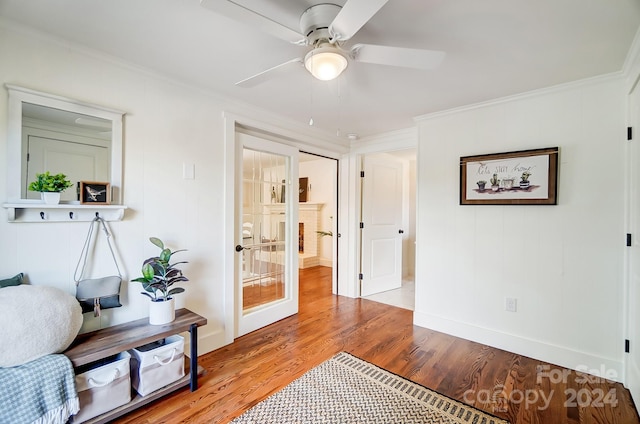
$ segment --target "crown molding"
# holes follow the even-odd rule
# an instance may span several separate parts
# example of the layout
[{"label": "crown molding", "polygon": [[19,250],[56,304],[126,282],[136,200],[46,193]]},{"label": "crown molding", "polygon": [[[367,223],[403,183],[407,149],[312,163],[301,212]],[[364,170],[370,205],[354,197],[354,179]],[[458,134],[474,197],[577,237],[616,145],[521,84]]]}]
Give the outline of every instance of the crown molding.
[{"label": "crown molding", "polygon": [[624,77],[622,70],[611,73],[583,79],[539,89],[477,103],[440,111],[414,117],[414,122],[418,123],[424,121],[474,110],[502,104],[566,91],[608,82],[622,80]]}]

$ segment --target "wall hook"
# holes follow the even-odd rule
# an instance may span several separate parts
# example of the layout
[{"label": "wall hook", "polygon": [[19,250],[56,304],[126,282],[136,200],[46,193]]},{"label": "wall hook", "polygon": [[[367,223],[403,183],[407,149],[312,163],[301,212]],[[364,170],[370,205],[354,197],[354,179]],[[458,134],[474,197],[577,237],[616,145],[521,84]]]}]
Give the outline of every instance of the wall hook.
[{"label": "wall hook", "polygon": [[40,213],[41,220],[42,218],[44,221],[45,217],[45,214],[42,210]]},{"label": "wall hook", "polygon": [[72,221],[73,219],[73,215],[74,215],[73,211],[70,211],[69,213],[69,217]]},{"label": "wall hook", "polygon": [[100,218],[99,213],[100,212],[95,212],[95,216],[96,218]]}]

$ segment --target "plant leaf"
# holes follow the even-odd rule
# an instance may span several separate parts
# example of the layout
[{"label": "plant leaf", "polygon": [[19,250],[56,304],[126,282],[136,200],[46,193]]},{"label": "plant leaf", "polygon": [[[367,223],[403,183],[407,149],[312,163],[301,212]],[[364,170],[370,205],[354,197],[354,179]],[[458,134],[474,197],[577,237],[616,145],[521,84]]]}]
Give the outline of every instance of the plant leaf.
[{"label": "plant leaf", "polygon": [[149,282],[146,278],[142,277],[138,277],[138,278],[131,280],[131,281],[143,283],[147,283]]},{"label": "plant leaf", "polygon": [[162,251],[160,254],[160,261],[169,263],[167,262],[170,260],[172,253],[170,249],[166,248],[162,250]]},{"label": "plant leaf", "polygon": [[164,243],[159,238],[155,237],[150,237],[150,239],[149,240],[155,245],[161,249],[164,249]]},{"label": "plant leaf", "polygon": [[147,263],[143,266],[142,271],[143,277],[148,281],[152,280],[154,276],[154,270],[153,266],[149,263]]},{"label": "plant leaf", "polygon": [[185,289],[178,287],[176,288],[174,288],[168,292],[168,296],[171,296],[175,294],[181,293],[185,291]]}]

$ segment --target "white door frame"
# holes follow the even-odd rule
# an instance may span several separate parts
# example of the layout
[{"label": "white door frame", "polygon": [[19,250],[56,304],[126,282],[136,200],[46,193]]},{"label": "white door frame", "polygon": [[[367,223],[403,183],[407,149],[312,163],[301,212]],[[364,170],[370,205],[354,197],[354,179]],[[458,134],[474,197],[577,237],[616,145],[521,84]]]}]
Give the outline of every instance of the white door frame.
[{"label": "white door frame", "polygon": [[[224,280],[224,316],[223,345],[232,343],[234,339],[235,327],[235,261],[237,253],[235,252],[236,238],[235,228],[236,212],[235,208],[236,200],[235,186],[236,164],[235,159],[239,149],[241,150],[241,143],[236,143],[236,135],[237,127],[247,128],[280,136],[276,141],[292,146],[310,153],[314,153],[339,160],[340,172],[342,168],[340,163],[348,148],[337,144],[334,140],[289,130],[254,119],[245,117],[231,113],[224,112],[222,116],[224,132],[224,152],[225,164],[223,173],[224,179],[224,220],[223,224],[224,251],[222,263],[222,272]],[[347,204],[339,203],[339,209],[345,208]],[[344,195],[341,191],[341,200]]]},{"label": "white door frame", "polygon": [[[419,152],[417,127],[397,131],[379,136],[375,138],[363,140],[357,144],[352,145],[351,152],[343,155],[340,161],[340,202],[339,215],[340,219],[339,260],[340,264],[338,277],[340,282],[337,294],[353,298],[361,296],[358,277],[360,252],[359,237],[360,203],[361,190],[360,183],[360,174],[362,158],[365,154],[398,151],[417,148]],[[418,207],[417,196],[417,188],[420,181],[416,180],[416,208]],[[416,209],[416,216],[420,212]],[[419,174],[419,170],[415,171]]]},{"label": "white door frame", "polygon": [[637,345],[638,325],[636,321],[639,311],[639,305],[633,295],[637,295],[637,282],[633,275],[638,273],[637,251],[640,247],[638,240],[640,233],[637,219],[634,215],[638,213],[637,206],[640,201],[638,193],[640,189],[637,185],[637,176],[640,171],[637,158],[640,140],[638,133],[640,126],[640,117],[638,113],[640,106],[638,98],[640,75],[639,73],[627,87],[627,124],[632,130],[632,140],[627,142],[625,158],[625,189],[626,193],[625,206],[625,226],[627,233],[632,235],[632,245],[625,248],[624,261],[624,273],[621,303],[623,308],[623,333],[626,340],[630,340],[630,353],[623,353],[623,359],[622,363],[623,373],[620,380],[629,390],[632,397],[636,404],[640,401],[640,368],[638,363],[633,360],[638,357]]}]

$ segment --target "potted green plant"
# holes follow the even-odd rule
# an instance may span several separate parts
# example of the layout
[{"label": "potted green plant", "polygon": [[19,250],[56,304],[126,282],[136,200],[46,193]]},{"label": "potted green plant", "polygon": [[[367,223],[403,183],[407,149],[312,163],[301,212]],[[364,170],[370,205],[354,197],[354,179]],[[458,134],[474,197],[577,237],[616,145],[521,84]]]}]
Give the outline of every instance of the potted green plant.
[{"label": "potted green plant", "polygon": [[174,254],[185,250],[180,250],[170,251],[159,238],[151,237],[150,242],[161,249],[160,255],[146,259],[143,263],[142,270],[142,276],[131,281],[142,283],[142,286],[145,291],[140,293],[151,298],[149,320],[150,324],[156,325],[160,325],[172,322],[175,318],[175,305],[173,295],[184,292],[184,288],[180,287],[171,287],[176,283],[189,281],[176,266],[188,262],[184,261],[171,263],[171,259]]},{"label": "potted green plant", "polygon": [[58,204],[60,200],[60,193],[73,185],[71,181],[67,179],[66,175],[61,173],[51,175],[49,171],[36,174],[36,179],[29,184],[28,190],[33,191],[40,192],[43,201],[48,204]]}]

